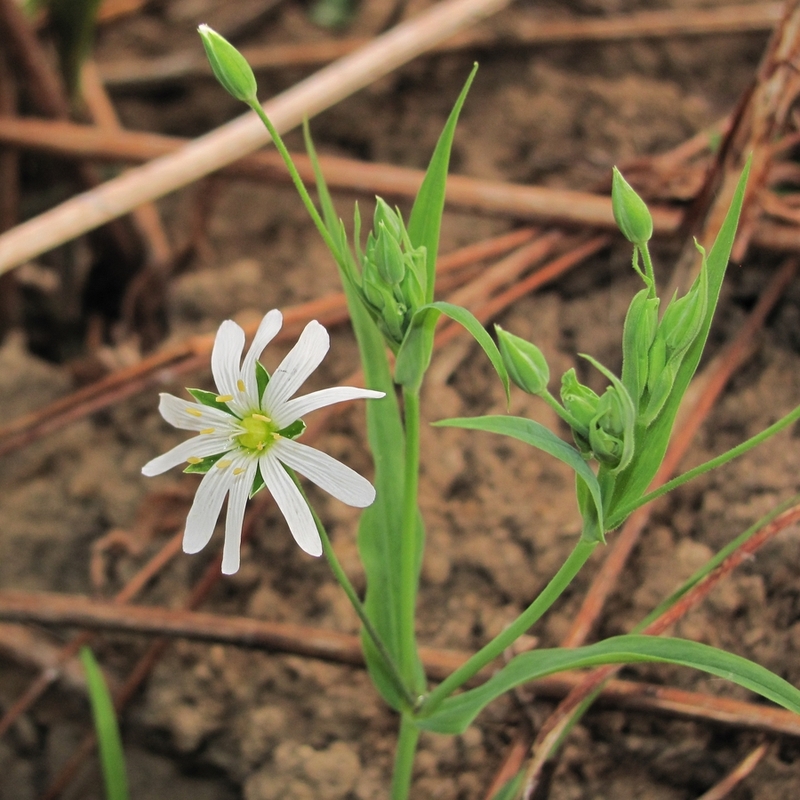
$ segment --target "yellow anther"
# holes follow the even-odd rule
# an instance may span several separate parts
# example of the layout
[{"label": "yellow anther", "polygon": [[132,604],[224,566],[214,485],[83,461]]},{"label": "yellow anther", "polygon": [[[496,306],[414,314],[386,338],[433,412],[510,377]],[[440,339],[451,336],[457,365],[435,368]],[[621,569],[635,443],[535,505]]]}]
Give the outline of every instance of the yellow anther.
[{"label": "yellow anther", "polygon": [[214,433],[215,429],[216,428],[210,427],[212,428],[207,428],[200,431],[201,434],[210,434]]},{"label": "yellow anther", "polygon": [[185,409],[186,413],[199,418],[202,417],[202,413],[199,409],[192,407],[188,407]]},{"label": "yellow anther", "polygon": [[188,463],[193,465],[201,463],[204,459],[197,457],[188,457],[186,460]]},{"label": "yellow anther", "polygon": [[216,403],[226,403],[233,400],[233,395],[228,394],[226,395],[220,395],[215,398]]},{"label": "yellow anther", "polygon": [[274,439],[277,440],[281,438],[280,434],[276,432],[274,432],[271,434]]},{"label": "yellow anther", "polygon": [[237,384],[237,386],[240,392],[244,392],[246,387],[245,386],[244,382],[242,379],[238,379]]},{"label": "yellow anther", "polygon": [[239,475],[243,474],[246,470],[242,468],[236,468],[233,470],[233,474],[238,476]]},{"label": "yellow anther", "polygon": [[224,469],[228,467],[233,463],[232,460],[226,459],[224,459],[217,462],[216,465],[219,469]]},{"label": "yellow anther", "polygon": [[256,447],[256,449],[260,451],[264,449],[264,444],[263,442],[259,442]]},{"label": "yellow anther", "polygon": [[255,413],[250,416],[254,419],[255,419],[268,423],[270,423],[272,420],[268,417],[264,415],[256,413]]}]

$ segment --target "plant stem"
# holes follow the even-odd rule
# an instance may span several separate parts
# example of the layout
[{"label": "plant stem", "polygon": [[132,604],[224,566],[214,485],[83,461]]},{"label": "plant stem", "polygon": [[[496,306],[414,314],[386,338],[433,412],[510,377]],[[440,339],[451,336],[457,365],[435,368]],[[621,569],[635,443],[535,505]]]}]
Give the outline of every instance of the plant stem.
[{"label": "plant stem", "polygon": [[[416,699],[409,691],[403,681],[398,668],[369,617],[352,584],[343,569],[333,549],[325,527],[309,503],[309,508],[312,514],[323,545],[323,551],[335,577],[347,596],[383,661],[388,673],[398,692],[410,707],[414,706]],[[306,496],[293,470],[287,470],[306,500]]]},{"label": "plant stem", "polygon": [[652,297],[656,297],[656,286],[653,263],[647,245],[645,244],[639,248],[641,253],[643,262],[645,267],[645,273],[650,282]]},{"label": "plant stem", "polygon": [[418,552],[418,504],[420,409],[419,394],[415,391],[404,389],[405,464],[403,510],[401,533],[400,596],[400,626],[401,658],[400,671],[408,688],[416,685],[415,665],[416,643],[415,628]]},{"label": "plant stem", "polygon": [[507,628],[475,654],[449,676],[427,696],[420,709],[420,716],[433,713],[447,697],[497,657],[520,636],[536,623],[561,595],[592,554],[598,542],[580,539],[566,561],[540,594],[526,610]]},{"label": "plant stem", "polygon": [[722,454],[694,468],[671,480],[649,493],[630,503],[614,513],[607,522],[607,530],[611,530],[619,525],[634,511],[647,503],[660,497],[692,479],[728,462],[741,455],[800,419],[800,405],[791,412],[763,431]]},{"label": "plant stem", "polygon": [[285,163],[294,184],[308,212],[331,253],[339,257],[339,250],[311,198],[300,176],[282,139],[264,110],[258,101],[254,99],[250,106],[258,115],[267,129],[278,151]]},{"label": "plant stem", "polygon": [[409,796],[412,778],[414,757],[419,736],[419,730],[409,715],[402,714],[391,786],[391,800],[406,800]]}]

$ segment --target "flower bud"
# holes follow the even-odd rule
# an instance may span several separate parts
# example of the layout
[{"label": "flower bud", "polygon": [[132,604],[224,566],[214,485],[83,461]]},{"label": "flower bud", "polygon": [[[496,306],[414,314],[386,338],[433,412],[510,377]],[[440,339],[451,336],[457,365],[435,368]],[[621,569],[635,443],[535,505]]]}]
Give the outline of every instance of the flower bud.
[{"label": "flower bud", "polygon": [[652,238],[653,228],[653,221],[647,206],[621,174],[618,169],[614,166],[612,180],[612,208],[615,220],[620,230],[628,241],[642,248]]},{"label": "flower bud", "polygon": [[204,23],[198,28],[210,65],[215,76],[222,86],[235,98],[248,104],[257,100],[257,86],[254,74],[249,64],[236,48],[223,37]]},{"label": "flower bud", "polygon": [[623,332],[623,357],[622,380],[636,406],[644,391],[647,383],[649,363],[649,352],[655,336],[658,325],[658,316],[659,298],[649,297],[649,289],[643,289],[633,298],[626,316]]},{"label": "flower bud", "polygon": [[373,253],[373,257],[379,274],[387,284],[396,285],[401,283],[406,271],[403,254],[399,244],[386,228],[382,221],[376,229],[377,235]]},{"label": "flower bud", "polygon": [[496,324],[495,328],[497,335],[499,347],[503,362],[512,381],[525,392],[534,395],[542,394],[547,388],[549,380],[549,367],[540,349],[533,344],[513,334],[509,333]]},{"label": "flower bud", "polygon": [[385,226],[390,235],[399,242],[403,239],[405,228],[402,218],[398,211],[393,210],[381,197],[376,196],[376,205],[373,220],[373,230],[378,231],[382,225]]},{"label": "flower bud", "polygon": [[676,356],[682,356],[694,341],[702,328],[705,320],[707,305],[707,270],[704,264],[700,273],[688,293],[680,299],[673,299],[665,311],[660,325],[665,341],[668,360]]}]

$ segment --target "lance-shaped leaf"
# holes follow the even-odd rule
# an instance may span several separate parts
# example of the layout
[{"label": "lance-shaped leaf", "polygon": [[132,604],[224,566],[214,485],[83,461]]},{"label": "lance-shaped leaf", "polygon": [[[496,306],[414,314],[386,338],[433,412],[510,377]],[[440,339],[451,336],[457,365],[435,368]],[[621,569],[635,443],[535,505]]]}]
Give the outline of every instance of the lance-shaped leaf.
[{"label": "lance-shaped leaf", "polygon": [[567,670],[611,664],[648,663],[668,663],[691,667],[736,683],[796,713],[800,713],[800,691],[783,679],[758,664],[736,655],[702,644],[682,639],[636,635],[624,635],[610,638],[596,644],[572,649],[562,648],[535,650],[518,655],[483,685],[449,698],[431,715],[417,720],[419,727],[435,732],[452,734],[463,733],[482,709],[502,694],[529,681]]},{"label": "lance-shaped leaf", "polygon": [[446,183],[452,144],[459,115],[477,70],[477,63],[473,68],[451,112],[438,141],[411,212],[407,229],[410,240],[415,248],[424,247],[426,254],[426,300],[431,303],[434,295],[435,271],[442,215],[444,207]]},{"label": "lance-shaped leaf", "polygon": [[596,476],[583,458],[578,450],[562,440],[546,427],[530,419],[510,416],[482,416],[484,417],[455,418],[438,421],[433,425],[448,427],[456,427],[506,435],[524,442],[545,452],[571,467],[583,481],[593,500],[601,527],[603,519],[603,512],[600,488]]}]

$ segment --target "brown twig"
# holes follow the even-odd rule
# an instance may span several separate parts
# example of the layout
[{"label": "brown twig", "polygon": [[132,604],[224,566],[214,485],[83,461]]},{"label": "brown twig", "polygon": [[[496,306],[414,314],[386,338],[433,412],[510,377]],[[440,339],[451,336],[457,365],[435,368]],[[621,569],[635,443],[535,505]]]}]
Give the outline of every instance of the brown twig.
[{"label": "brown twig", "polygon": [[[603,42],[645,38],[713,35],[771,30],[781,18],[782,3],[763,3],[727,6],[719,8],[646,11],[613,17],[579,18],[557,20],[532,18],[518,13],[499,33],[491,30],[478,29],[453,37],[430,49],[431,53],[451,52],[467,49],[484,49],[538,46],[580,42]],[[147,60],[136,59],[107,62],[101,68],[103,79],[111,87],[131,87],[193,77],[205,77],[211,75],[207,63],[195,53],[177,53],[163,58]],[[245,48],[241,51],[255,70],[260,70],[302,66],[317,66],[347,55],[365,44],[368,39],[350,38],[309,43],[297,43]]]},{"label": "brown twig", "polygon": [[[80,627],[95,631],[162,636],[302,655],[342,664],[364,666],[360,637],[308,626],[201,612],[118,604],[78,596],[41,592],[0,591],[0,619],[59,627]],[[638,711],[651,711],[745,728],[800,736],[800,718],[782,709],[628,680],[613,680],[606,685],[601,696],[603,703]],[[422,647],[420,654],[428,676],[433,680],[441,680],[466,661],[471,653]],[[540,697],[561,698],[586,677],[585,673],[571,672],[538,680],[528,684]],[[481,682],[491,677],[494,668],[486,668],[475,680]],[[215,559],[208,570],[218,572]]]},{"label": "brown twig", "polygon": [[728,775],[698,798],[698,800],[724,800],[736,786],[749,776],[768,751],[769,743],[764,741],[751,751]]},{"label": "brown twig", "polygon": [[[524,220],[536,220],[616,230],[609,196],[582,191],[523,185],[450,174],[447,184],[447,202],[449,207]],[[139,162],[147,161],[180,151],[188,140],[154,134],[125,131],[105,131],[91,126],[17,119],[0,121],[0,141],[24,148],[39,148],[62,155]],[[414,198],[424,177],[424,171],[384,164],[373,164],[343,157],[321,156],[320,163],[329,188],[387,197]],[[248,180],[288,182],[290,178],[279,155],[271,150],[246,156],[221,169],[219,173]],[[679,230],[683,216],[681,210],[665,205],[652,205],[651,210],[658,235],[671,235]],[[293,161],[305,181],[314,181],[314,174],[310,160],[305,154],[292,154]]]},{"label": "brown twig", "polygon": [[[256,114],[250,112],[194,141],[179,151],[121,175],[93,190],[77,196],[5,233],[0,235],[0,272],[7,270],[130,211],[134,208],[193,182],[267,143],[270,137]],[[412,20],[405,22],[351,54],[328,66],[265,104],[265,108],[278,132],[284,132],[394,69],[453,33],[488,16],[507,4],[510,0],[444,0]],[[2,0],[9,5],[14,0]]]}]

